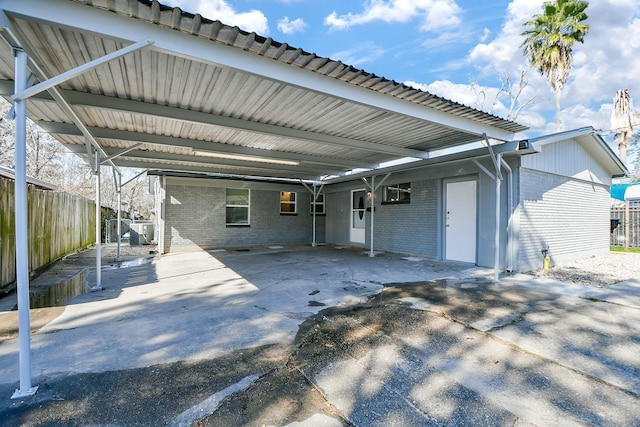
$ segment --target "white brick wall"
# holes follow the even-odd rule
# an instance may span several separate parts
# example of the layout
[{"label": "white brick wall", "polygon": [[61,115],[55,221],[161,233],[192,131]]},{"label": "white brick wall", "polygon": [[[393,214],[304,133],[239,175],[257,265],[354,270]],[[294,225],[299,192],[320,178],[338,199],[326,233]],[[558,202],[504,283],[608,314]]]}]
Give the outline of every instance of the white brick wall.
[{"label": "white brick wall", "polygon": [[542,268],[542,249],[549,247],[552,264],[559,264],[578,257],[589,256],[603,253],[609,251],[609,193],[608,186],[574,179],[568,177],[522,168],[520,174],[521,201],[518,207],[519,223],[519,255],[518,270],[523,271]]}]

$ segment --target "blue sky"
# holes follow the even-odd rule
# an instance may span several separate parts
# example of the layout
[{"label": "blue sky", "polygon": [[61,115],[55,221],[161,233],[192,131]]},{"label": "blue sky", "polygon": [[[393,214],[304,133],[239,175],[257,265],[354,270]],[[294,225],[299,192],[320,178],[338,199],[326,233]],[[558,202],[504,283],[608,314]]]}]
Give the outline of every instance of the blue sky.
[{"label": "blue sky", "polygon": [[[522,23],[541,11],[542,0],[291,0],[160,0],[165,4],[229,24],[317,54],[341,61],[365,70],[504,117],[509,112],[510,98],[504,94],[494,102],[502,81],[508,76],[517,90],[520,73],[527,70],[524,80],[526,84],[518,100],[525,105],[516,117],[516,121],[532,128],[524,135],[531,136],[555,132],[553,95],[542,76],[528,67],[520,47]],[[609,131],[613,97],[618,89],[628,89],[632,99],[640,99],[640,0],[592,0],[587,11],[591,29],[584,42],[574,46],[574,63],[570,77],[563,90],[562,106],[564,126],[567,130],[587,126]]]}]

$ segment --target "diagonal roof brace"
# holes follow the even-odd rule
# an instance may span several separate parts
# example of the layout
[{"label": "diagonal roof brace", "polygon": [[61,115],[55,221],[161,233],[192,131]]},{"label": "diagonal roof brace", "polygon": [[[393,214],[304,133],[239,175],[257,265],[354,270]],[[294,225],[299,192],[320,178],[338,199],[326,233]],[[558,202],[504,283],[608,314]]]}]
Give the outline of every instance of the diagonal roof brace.
[{"label": "diagonal roof brace", "polygon": [[[0,13],[0,35],[12,46],[18,47],[27,53],[28,66],[32,73],[42,82],[50,81],[48,74],[39,64],[44,62],[35,54],[36,50],[26,37],[20,37],[21,33],[19,33],[4,13]],[[76,113],[71,104],[64,95],[62,90],[55,86],[60,81],[49,87],[47,89],[52,97],[63,111],[81,131],[85,138],[85,144],[87,153],[89,157],[94,157],[94,150],[98,151],[105,157],[107,157],[99,143],[81,119]],[[148,45],[147,40],[138,43],[134,43],[138,49]],[[111,166],[121,173],[117,165],[110,159]],[[25,89],[22,93],[17,95],[23,95],[29,89]],[[131,53],[128,51],[122,54]],[[92,68],[100,64],[95,64]],[[110,58],[111,61],[116,58]]]},{"label": "diagonal roof brace", "polygon": [[[491,145],[485,132],[483,135],[483,141],[487,147],[491,155],[492,156],[490,156],[494,164],[494,165],[496,172],[496,176],[494,177],[485,169],[481,167],[485,172],[495,180],[496,179],[500,179],[501,181],[502,177],[500,171],[500,165],[497,159],[492,146]],[[480,164],[476,162],[475,162],[478,166]]]},{"label": "diagonal roof brace", "polygon": [[145,169],[140,172],[125,182],[126,183],[121,184],[121,188],[125,186],[131,182],[135,180],[142,175],[148,172],[149,171],[148,167],[147,169]]},{"label": "diagonal roof brace", "polygon": [[119,157],[131,151],[135,150],[140,147],[146,145],[142,143],[137,143],[127,148],[108,157],[100,163],[104,163],[110,161],[115,158]]},{"label": "diagonal roof brace", "polygon": [[20,93],[15,94],[12,98],[15,100],[24,100],[34,95],[58,85],[96,67],[111,61],[127,54],[138,50],[154,43],[152,40],[143,40],[96,59],[65,72],[55,77],[50,78],[36,85],[30,87],[24,90]]}]

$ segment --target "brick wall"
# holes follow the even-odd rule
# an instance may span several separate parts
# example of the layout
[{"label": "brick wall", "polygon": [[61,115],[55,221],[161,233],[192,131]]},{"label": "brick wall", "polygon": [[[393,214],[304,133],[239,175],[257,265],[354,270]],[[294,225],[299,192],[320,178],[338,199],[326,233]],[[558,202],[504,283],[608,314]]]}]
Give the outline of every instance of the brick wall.
[{"label": "brick wall", "polygon": [[[426,255],[435,257],[437,253],[438,205],[438,180],[420,180],[411,183],[411,201],[407,204],[382,204],[382,190],[376,194],[376,209],[374,217],[374,246],[382,250]],[[369,229],[367,227],[367,244],[370,244]],[[366,221],[369,225],[369,213]]]},{"label": "brick wall", "polygon": [[518,268],[522,271],[542,268],[542,249],[549,247],[552,264],[560,264],[572,259],[605,253],[609,250],[609,233],[610,229],[609,206],[610,202],[608,186],[601,184],[578,180],[563,176],[522,168],[520,173],[521,200],[518,208],[519,224],[519,257]]},{"label": "brick wall", "polygon": [[349,244],[350,214],[350,191],[343,191],[335,193],[328,193],[326,196],[326,210],[327,214],[326,221],[326,241],[331,243],[345,245]]},{"label": "brick wall", "polygon": [[[199,248],[212,248],[224,246],[236,246],[262,244],[295,243],[312,242],[312,224],[313,218],[310,212],[310,194],[302,185],[293,188],[289,185],[281,189],[276,186],[274,189],[250,188],[250,226],[226,226],[226,187],[212,180],[211,185],[168,182],[166,189],[165,220],[165,251],[185,250]],[[297,191],[297,215],[281,215],[279,211],[279,191]],[[318,242],[324,242],[324,216],[316,216],[316,238]],[[243,183],[242,188],[252,187],[250,183]]]}]

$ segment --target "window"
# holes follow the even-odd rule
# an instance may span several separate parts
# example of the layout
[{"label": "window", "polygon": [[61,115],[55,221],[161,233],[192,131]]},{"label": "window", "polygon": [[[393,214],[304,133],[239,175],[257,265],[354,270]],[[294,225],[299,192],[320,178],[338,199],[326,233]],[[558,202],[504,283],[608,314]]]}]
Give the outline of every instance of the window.
[{"label": "window", "polygon": [[317,194],[316,200],[314,203],[313,197],[313,193],[310,197],[311,202],[310,211],[313,214],[315,207],[315,213],[319,215],[324,215],[325,213],[325,205],[324,194]]},{"label": "window", "polygon": [[226,189],[226,224],[230,225],[249,226],[249,213],[250,193],[250,189]]},{"label": "window", "polygon": [[411,183],[403,183],[400,184],[385,186],[383,195],[384,195],[383,203],[409,203],[411,194]]},{"label": "window", "polygon": [[296,214],[296,192],[280,192],[280,214]]}]

